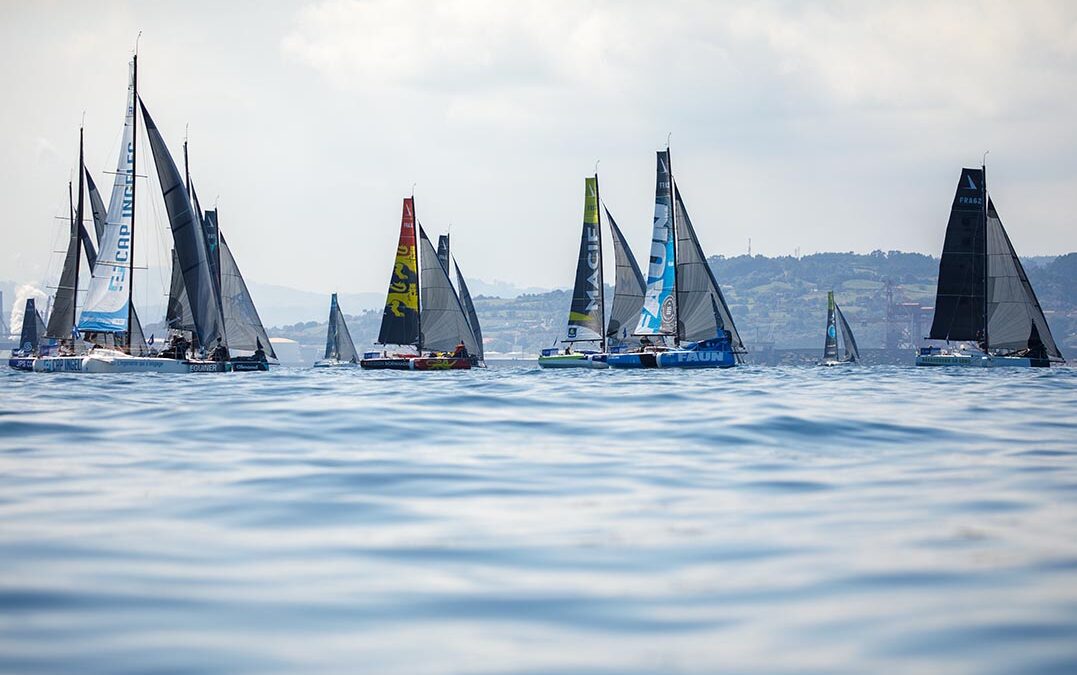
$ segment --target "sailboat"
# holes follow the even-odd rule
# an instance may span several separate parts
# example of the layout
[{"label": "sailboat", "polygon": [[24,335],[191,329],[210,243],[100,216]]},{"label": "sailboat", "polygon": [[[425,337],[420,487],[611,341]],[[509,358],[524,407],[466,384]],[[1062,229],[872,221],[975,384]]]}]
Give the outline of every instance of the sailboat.
[{"label": "sailboat", "polygon": [[[643,304],[644,280],[623,236],[607,209],[606,221],[610,226],[617,266],[614,301],[609,323],[605,325],[605,300],[603,272],[603,253],[600,211],[601,205],[598,176],[585,178],[585,197],[583,225],[577,263],[577,267],[566,331],[562,343],[567,345],[562,352],[557,348],[544,349],[537,361],[542,368],[607,368],[607,355],[611,349],[622,350],[631,342],[626,325],[638,316]],[[580,342],[598,345],[598,350],[574,350],[573,345]]]},{"label": "sailboat", "polygon": [[482,363],[481,330],[468,294],[469,313],[452,284],[447,270],[415,215],[414,197],[403,199],[401,227],[393,271],[390,281],[378,339],[380,345],[412,346],[417,353],[366,352],[360,362],[361,368],[368,369],[409,370],[448,370],[467,369]]},{"label": "sailboat", "polygon": [[[833,291],[829,291],[826,333],[823,359],[819,364],[825,366],[834,366],[851,363],[859,362],[859,352],[852,331],[839,306],[836,304]],[[842,337],[841,341],[844,347],[844,356],[839,356],[839,343],[838,336],[839,326]]]},{"label": "sailboat", "polygon": [[670,150],[657,152],[656,191],[652,243],[646,293],[634,335],[639,336],[641,347],[636,351],[610,354],[606,363],[615,368],[726,368],[735,366],[744,348],[721,290],[706,259],[671,171]]},{"label": "sailboat", "polygon": [[[107,212],[90,195],[97,228],[97,213],[104,213],[99,255],[96,259],[87,298],[76,327],[94,347],[85,355],[39,358],[34,365],[35,371],[51,372],[138,373],[146,372],[167,373],[214,372],[268,369],[265,350],[273,351],[230,251],[216,226],[216,212],[206,216],[192,199],[159,131],[137,91],[137,54],[131,63],[124,131],[111,200]],[[193,332],[203,352],[214,347],[213,358],[192,358],[186,348],[179,350],[173,342],[171,356],[157,355],[147,347],[133,303],[136,185],[137,109],[141,112],[161,188],[175,247],[173,264],[182,271],[182,287],[190,310]],[[232,358],[228,350],[232,347],[255,350],[253,356]]]},{"label": "sailboat", "polygon": [[314,364],[314,368],[346,367],[353,368],[358,367],[358,355],[342,312],[339,306],[337,294],[332,293],[326,344],[324,358]]},{"label": "sailboat", "polygon": [[36,359],[39,353],[40,343],[46,332],[46,326],[36,309],[35,299],[31,298],[26,298],[18,347],[12,350],[8,363],[9,367],[17,370],[32,371]]},{"label": "sailboat", "polygon": [[977,169],[963,168],[953,201],[940,264],[934,316],[928,339],[973,344],[970,348],[961,343],[955,349],[930,346],[921,348],[916,360],[918,366],[1013,367],[1049,367],[1052,362],[1065,362],[1054,340],[1041,307],[986,188],[986,167]]}]

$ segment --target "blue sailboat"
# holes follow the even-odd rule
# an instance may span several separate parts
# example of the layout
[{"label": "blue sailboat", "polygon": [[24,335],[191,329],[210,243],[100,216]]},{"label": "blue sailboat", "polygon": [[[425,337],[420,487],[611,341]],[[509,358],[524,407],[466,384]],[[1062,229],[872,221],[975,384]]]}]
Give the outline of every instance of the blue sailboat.
[{"label": "blue sailboat", "polygon": [[656,191],[652,243],[645,299],[634,335],[639,336],[641,345],[637,351],[609,355],[607,362],[610,368],[727,368],[735,366],[745,350],[721,290],[703,252],[671,170],[670,150],[657,152]]}]

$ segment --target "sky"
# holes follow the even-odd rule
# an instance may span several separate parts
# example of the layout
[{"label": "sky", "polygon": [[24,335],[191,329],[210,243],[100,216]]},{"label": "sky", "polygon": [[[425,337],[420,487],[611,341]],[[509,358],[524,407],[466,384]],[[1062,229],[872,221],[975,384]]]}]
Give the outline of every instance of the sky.
[{"label": "sky", "polygon": [[[218,203],[223,230],[248,280],[322,292],[382,291],[391,271],[403,197],[414,192],[419,219],[432,237],[451,227],[457,259],[468,277],[541,287],[566,287],[573,277],[583,211],[583,178],[598,169],[602,196],[639,258],[648,252],[654,196],[654,152],[671,142],[673,170],[705,252],[729,256],[752,252],[771,256],[824,251],[908,250],[938,255],[959,170],[987,158],[989,187],[1019,255],[1050,255],[1077,250],[1077,2],[675,2],[326,0],[313,2],[18,2],[0,1],[0,195],[0,279],[31,283],[58,274],[68,183],[76,165],[79,124],[85,119],[87,165],[107,187],[119,148],[128,62],[139,33],[140,93],[177,158],[188,134],[194,180],[204,205]],[[168,246],[164,210],[147,199],[140,214],[143,265],[162,265]]]}]

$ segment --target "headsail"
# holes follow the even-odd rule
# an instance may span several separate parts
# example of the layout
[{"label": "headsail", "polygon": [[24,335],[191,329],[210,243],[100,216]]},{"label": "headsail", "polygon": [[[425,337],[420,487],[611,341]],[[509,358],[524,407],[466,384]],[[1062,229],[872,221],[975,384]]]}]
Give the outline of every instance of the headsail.
[{"label": "headsail", "polygon": [[166,324],[169,330],[184,331],[195,333],[195,328],[193,315],[187,295],[182,272],[175,249],[172,249],[171,281],[166,312]]},{"label": "headsail", "polygon": [[676,296],[678,327],[678,337],[685,340],[695,341],[715,338],[720,329],[730,331],[733,351],[743,351],[744,347],[723,295],[702,249],[678,189],[674,182],[675,204],[674,219],[677,236],[677,259]]},{"label": "headsail", "polygon": [[325,353],[324,358],[354,363],[358,362],[358,356],[344,317],[338,303],[337,294],[333,293],[332,295]]},{"label": "headsail", "polygon": [[633,345],[639,343],[638,337],[630,334],[640,316],[647,285],[625,238],[607,209],[605,209],[606,219],[611,231],[616,266],[614,298],[606,331],[607,338],[623,345]]},{"label": "headsail", "polygon": [[1062,359],[1062,355],[1055,342],[1042,310],[1024,270],[990,198],[987,206],[986,235],[987,275],[987,330],[988,348],[1020,352],[1028,349],[1031,356],[1041,358]]},{"label": "headsail", "polygon": [[[103,231],[99,236],[98,256],[78,324],[80,332],[124,333],[128,331],[129,307],[129,276],[134,189],[134,132],[135,116],[133,71],[128,90],[125,123],[113,186]],[[91,189],[91,207],[95,213],[95,229],[98,207],[94,202],[95,190]]]},{"label": "headsail", "polygon": [[227,342],[221,304],[217,286],[214,280],[200,218],[195,212],[184,186],[183,176],[179,172],[164,140],[144,104],[139,102],[155,164],[188,297],[191,305],[199,343],[210,348],[219,338]]},{"label": "headsail", "polygon": [[19,343],[19,347],[24,354],[38,353],[39,343],[45,333],[45,325],[36,309],[35,300],[27,297],[22,318],[22,325]]},{"label": "headsail", "polygon": [[62,339],[70,339],[75,325],[75,317],[78,276],[78,269],[80,257],[79,248],[81,244],[80,227],[77,219],[73,218],[70,223],[68,244],[61,274],[54,298],[53,310],[50,315],[46,331],[46,336]]},{"label": "headsail", "polygon": [[227,335],[226,341],[230,349],[250,350],[255,351],[260,345],[270,358],[277,358],[237,264],[223,235],[217,232],[217,237],[219,244],[221,276],[220,283],[223,319]]},{"label": "headsail", "polygon": [[403,200],[402,219],[398,245],[378,339],[379,344],[416,345],[419,341],[419,280],[415,225],[414,200],[411,196]]},{"label": "headsail", "polygon": [[420,286],[421,344],[422,348],[437,351],[453,351],[462,341],[470,354],[478,354],[479,349],[460,300],[455,291],[437,256],[436,251],[420,225],[419,233],[421,281]]},{"label": "headsail", "polygon": [[567,331],[564,342],[589,341],[604,341],[604,312],[601,237],[598,204],[598,182],[596,177],[585,178],[585,200],[583,224],[574,286],[568,320]]},{"label": "headsail", "polygon": [[473,354],[477,355],[480,361],[484,361],[484,347],[481,329],[473,301],[458,264],[454,261],[457,284],[460,300],[466,313],[468,322],[475,340],[477,350]]},{"label": "headsail", "polygon": [[985,206],[986,194],[983,169],[964,168],[962,172],[953,202],[940,261],[934,317],[928,339],[962,341],[971,340],[982,341],[985,337],[985,219]]},{"label": "headsail", "polygon": [[651,250],[648,269],[647,288],[642,310],[634,334],[639,335],[675,335],[677,331],[677,312],[675,254],[675,237],[672,217],[672,180],[669,150],[657,152],[656,191]]},{"label": "headsail", "polygon": [[839,306],[835,303],[834,308],[838,324],[841,330],[844,344],[845,355],[844,360],[850,362],[860,362],[859,350],[852,332],[851,328]]},{"label": "headsail", "polygon": [[107,216],[101,195],[93,179],[89,170],[83,164],[83,168],[94,226],[96,241],[99,247],[102,245],[106,228]]}]

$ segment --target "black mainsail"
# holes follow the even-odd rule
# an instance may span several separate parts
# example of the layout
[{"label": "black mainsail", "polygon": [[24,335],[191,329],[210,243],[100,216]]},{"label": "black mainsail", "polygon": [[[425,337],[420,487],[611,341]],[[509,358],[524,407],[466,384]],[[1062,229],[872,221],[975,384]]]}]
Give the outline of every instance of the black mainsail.
[{"label": "black mainsail", "polygon": [[324,358],[345,362],[358,363],[358,356],[343,314],[338,304],[337,293],[332,293],[331,303],[325,353]]},{"label": "black mainsail", "polygon": [[196,335],[200,344],[211,348],[219,338],[228,346],[218,286],[214,280],[200,216],[195,211],[185,187],[183,179],[160,133],[144,103],[139,101],[171,228],[177,258],[192,311]]},{"label": "black mainsail", "polygon": [[929,339],[952,341],[975,341],[986,354],[992,351],[1047,360],[1064,360],[1053,338],[1041,307],[986,188],[985,168],[976,169],[963,168],[952,206],[940,262],[935,308]]},{"label": "black mainsail", "polygon": [[599,341],[605,348],[604,311],[604,291],[600,218],[599,213],[598,175],[585,179],[585,199],[584,214],[575,279],[569,313],[566,337],[562,342]]},{"label": "black mainsail", "polygon": [[614,296],[606,331],[606,338],[623,345],[639,345],[639,338],[631,333],[639,318],[646,291],[646,282],[625,238],[608,209],[603,209],[610,229],[615,259],[615,277]]},{"label": "black mainsail", "polygon": [[449,263],[451,258],[450,247],[450,234],[445,234],[438,237],[437,256],[445,270],[446,274],[451,276],[451,273]]},{"label": "black mainsail", "polygon": [[25,302],[19,343],[19,347],[24,354],[37,354],[39,350],[39,343],[46,331],[45,325],[37,311],[34,298],[27,298]]},{"label": "black mainsail", "polygon": [[824,349],[823,357],[825,361],[837,361],[839,357],[838,350],[838,346],[836,308],[833,291],[828,292],[827,315]]},{"label": "black mainsail", "polygon": [[80,128],[79,155],[79,179],[77,205],[71,214],[68,244],[51,314],[46,329],[46,336],[61,339],[72,339],[77,321],[77,298],[82,247],[87,246],[87,258],[91,268],[96,260],[96,256],[82,222],[84,217],[85,172],[84,171],[83,130]]}]

